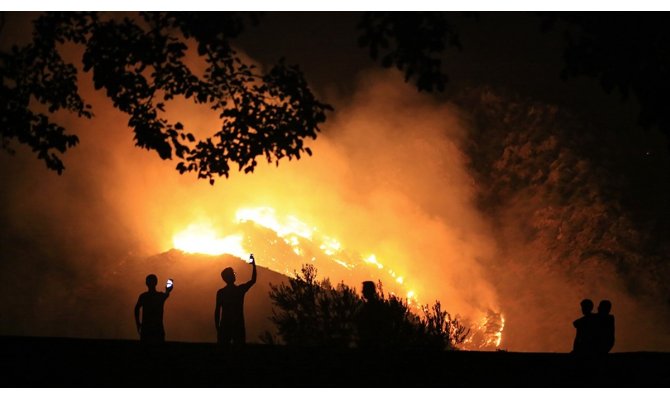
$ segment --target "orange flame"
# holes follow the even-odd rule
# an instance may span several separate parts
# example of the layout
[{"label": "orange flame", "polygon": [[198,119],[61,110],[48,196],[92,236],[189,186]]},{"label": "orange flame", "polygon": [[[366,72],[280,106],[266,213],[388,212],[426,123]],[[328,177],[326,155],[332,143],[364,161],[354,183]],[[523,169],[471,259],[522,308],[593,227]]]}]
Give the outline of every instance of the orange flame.
[{"label": "orange flame", "polygon": [[244,259],[249,253],[242,247],[242,236],[238,234],[231,235],[224,237],[220,237],[217,231],[209,223],[193,223],[181,232],[176,233],[173,237],[173,247],[188,253],[196,253],[212,255],[230,254]]}]

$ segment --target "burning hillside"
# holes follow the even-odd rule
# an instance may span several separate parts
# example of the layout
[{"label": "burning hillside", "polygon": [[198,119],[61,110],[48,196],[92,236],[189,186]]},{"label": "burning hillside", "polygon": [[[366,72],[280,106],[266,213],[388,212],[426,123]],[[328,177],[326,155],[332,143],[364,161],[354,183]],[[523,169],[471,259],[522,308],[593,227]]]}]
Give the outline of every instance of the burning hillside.
[{"label": "burning hillside", "polygon": [[[412,286],[412,280],[395,272],[391,265],[384,264],[373,254],[365,254],[353,249],[345,248],[340,241],[324,233],[293,216],[277,216],[275,210],[269,207],[241,208],[236,212],[234,223],[226,230],[227,236],[222,236],[216,228],[205,223],[189,225],[186,229],[175,234],[173,238],[174,247],[187,253],[197,253],[211,255],[230,254],[245,260],[251,252],[258,260],[262,260],[274,271],[291,276],[300,265],[308,263],[316,266],[320,275],[334,282],[343,282],[352,287],[359,288],[363,280],[381,281],[385,292],[404,298],[417,314],[421,314],[420,307],[433,300],[422,299]],[[472,349],[495,349],[500,345],[504,324],[504,320],[501,314],[490,310],[477,319],[462,321],[471,328],[471,334],[464,347]]]}]

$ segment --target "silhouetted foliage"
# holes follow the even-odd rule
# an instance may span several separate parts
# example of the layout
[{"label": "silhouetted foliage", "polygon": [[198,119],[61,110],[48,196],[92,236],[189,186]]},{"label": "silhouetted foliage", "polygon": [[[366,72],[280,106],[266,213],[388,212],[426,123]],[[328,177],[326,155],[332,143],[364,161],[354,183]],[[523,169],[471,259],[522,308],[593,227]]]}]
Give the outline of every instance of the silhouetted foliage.
[{"label": "silhouetted foliage", "polygon": [[666,99],[670,86],[667,76],[670,65],[670,31],[666,28],[668,23],[668,15],[664,13],[576,13],[543,14],[545,27],[551,27],[559,21],[565,23],[567,43],[564,53],[565,66],[562,73],[564,78],[584,76],[597,79],[608,94],[618,89],[624,100],[632,95],[639,103],[640,109],[638,121],[645,129],[657,125],[666,135],[670,134],[670,107]]},{"label": "silhouetted foliage", "polygon": [[[233,48],[230,42],[242,33],[247,25],[258,23],[258,13],[204,13],[146,12],[131,18],[117,18],[93,12],[64,13],[49,12],[34,20],[32,43],[0,53],[0,146],[11,152],[11,142],[16,141],[30,147],[48,167],[61,173],[65,167],[59,156],[78,143],[78,136],[50,120],[50,114],[64,109],[86,119],[93,116],[91,108],[79,94],[76,65],[64,61],[59,45],[68,42],[84,47],[83,71],[92,71],[95,88],[105,90],[115,107],[128,115],[137,146],[156,152],[163,159],[177,159],[176,167],[180,173],[193,172],[212,183],[215,176],[228,176],[232,163],[245,172],[252,172],[257,165],[256,157],[264,156],[269,163],[312,153],[303,140],[315,138],[331,107],[314,97],[300,69],[281,60],[265,74],[244,62]],[[606,91],[618,90],[625,98],[632,94],[640,104],[639,122],[646,127],[658,126],[665,134],[670,134],[670,113],[663,97],[670,88],[665,76],[670,62],[665,14],[635,13],[552,13],[540,14],[545,28],[562,23],[566,31],[564,76],[588,76],[599,80]],[[358,25],[359,43],[385,68],[394,67],[403,72],[407,81],[412,80],[420,91],[443,91],[448,78],[441,61],[450,47],[461,49],[459,35],[446,12],[370,12],[364,13]],[[166,102],[180,96],[208,106],[218,113],[222,126],[215,133],[195,136],[180,121],[169,121],[164,114]],[[193,72],[185,62],[187,50],[186,39],[196,42],[197,52],[207,66],[202,77]],[[35,102],[43,105],[42,112],[35,109]],[[3,14],[0,29],[5,26]]]},{"label": "silhouetted foliage", "polygon": [[[244,62],[229,42],[240,34],[248,22],[256,23],[257,14],[148,12],[133,18],[114,18],[93,12],[63,13],[44,13],[33,22],[33,42],[21,47],[14,46],[9,52],[0,52],[0,110],[0,133],[2,148],[9,149],[11,139],[28,145],[48,167],[62,173],[64,166],[58,155],[78,143],[78,137],[49,120],[48,114],[64,109],[86,118],[92,118],[91,108],[79,95],[76,66],[64,60],[58,45],[68,42],[84,47],[83,71],[91,71],[95,88],[104,90],[117,109],[128,115],[137,146],[157,152],[162,159],[180,159],[176,166],[180,173],[193,172],[213,183],[215,176],[228,176],[231,162],[246,173],[252,172],[257,165],[256,156],[263,156],[270,162],[278,163],[281,158],[300,158],[303,152],[311,155],[311,150],[303,144],[306,138],[315,138],[330,106],[317,100],[309,88],[300,69],[281,60],[265,74]],[[179,122],[170,122],[165,115],[165,103],[177,97],[182,97],[207,106],[219,114],[221,129],[199,140]],[[187,39],[195,40],[198,55],[207,65],[201,77],[186,65]],[[30,104],[35,101],[44,105],[49,113],[34,111]]]},{"label": "silhouetted foliage", "polygon": [[362,301],[352,289],[341,283],[334,288],[327,279],[317,282],[317,270],[312,265],[305,265],[295,276],[289,279],[288,285],[282,284],[275,286],[271,284],[270,297],[274,304],[272,320],[277,327],[278,333],[287,345],[303,345],[307,346],[320,345],[346,347],[354,343],[354,315]]},{"label": "silhouetted foliage", "polygon": [[[640,202],[657,195],[662,201],[668,198],[658,190],[660,183],[642,185],[630,177],[640,176],[632,168],[642,168],[649,160],[644,154],[634,157],[638,145],[613,132],[608,132],[588,122],[583,122],[568,110],[527,99],[505,96],[486,88],[466,93],[457,103],[471,111],[472,120],[477,126],[468,151],[474,161],[470,164],[485,189],[479,195],[479,204],[500,226],[513,227],[516,234],[496,232],[500,239],[513,241],[524,248],[522,264],[552,274],[561,271],[568,273],[575,284],[602,280],[603,268],[612,268],[612,272],[622,277],[628,290],[638,295],[662,298],[668,290],[670,252],[666,244],[658,239],[666,236],[669,223],[664,214],[668,201]],[[653,211],[646,216],[635,207]],[[514,290],[524,290],[513,283]],[[646,169],[644,173],[649,176],[651,169]],[[605,137],[608,145],[602,145]]]},{"label": "silhouetted foliage", "polygon": [[[670,228],[666,213],[668,196],[662,189],[668,172],[660,172],[665,164],[654,164],[644,152],[639,139],[631,140],[622,135],[581,119],[567,109],[516,96],[505,95],[488,88],[465,91],[456,104],[470,111],[473,128],[468,150],[474,176],[483,189],[477,196],[478,205],[494,223],[492,233],[506,250],[499,256],[493,270],[500,278],[497,288],[506,316],[545,315],[533,321],[538,332],[546,332],[547,340],[563,343],[565,339],[550,321],[571,319],[565,308],[550,310],[545,304],[555,304],[556,293],[574,289],[577,295],[596,287],[604,291],[620,287],[647,307],[657,310],[657,304],[666,304],[670,286],[670,248],[665,239]],[[667,329],[668,311],[665,307],[654,325]],[[532,276],[536,284],[530,287],[521,277]],[[554,282],[566,281],[565,289],[557,289]]]},{"label": "silhouetted foliage", "polygon": [[381,65],[385,68],[394,66],[404,73],[406,82],[416,76],[416,86],[421,91],[443,91],[448,80],[447,74],[442,70],[441,53],[451,46],[461,50],[461,45],[457,34],[447,19],[445,13],[425,12],[412,12],[408,13],[388,12],[366,12],[357,26],[362,33],[358,41],[359,45],[368,48],[371,57],[376,60],[380,58]]},{"label": "silhouetted foliage", "polygon": [[[670,135],[670,110],[665,97],[670,90],[670,82],[667,78],[667,72],[670,65],[670,32],[666,27],[668,23],[668,15],[664,13],[632,13],[572,12],[552,13],[538,13],[538,23],[545,31],[560,26],[565,29],[566,41],[562,50],[565,63],[562,73],[563,78],[584,76],[598,80],[608,94],[618,89],[624,99],[632,95],[640,104],[639,123],[646,128],[658,126],[665,135]],[[442,12],[367,12],[361,19],[357,29],[362,31],[358,45],[368,48],[371,57],[376,60],[381,57],[381,64],[386,68],[393,66],[404,73],[407,81],[415,77],[418,90],[443,91],[448,78],[441,60],[449,46],[462,50],[460,39],[448,13]],[[465,13],[466,17],[479,14]]]},{"label": "silhouetted foliage", "polygon": [[432,307],[426,306],[422,307],[424,314],[424,324],[427,335],[433,342],[433,346],[438,347],[448,347],[462,344],[470,333],[470,329],[464,326],[456,319],[452,319],[451,315],[446,310],[442,310],[441,302],[436,301]]},{"label": "silhouetted foliage", "polygon": [[[318,282],[316,268],[311,265],[304,265],[300,272],[289,278],[288,283],[275,286],[271,284],[270,297],[274,305],[271,319],[276,326],[280,337],[286,345],[351,347],[356,346],[383,348],[388,347],[427,347],[437,349],[454,349],[465,340],[469,333],[468,329],[441,308],[441,304],[437,301],[432,307],[422,306],[423,318],[412,312],[406,300],[393,295],[385,296],[380,284],[378,285],[380,294],[373,311],[376,315],[364,314],[365,306],[363,299],[356,294],[355,290],[342,283],[334,287],[327,279]],[[372,343],[361,343],[359,332],[361,325],[360,318],[371,319],[374,325],[380,327]],[[275,338],[267,332],[263,339],[268,343],[276,343]]]}]

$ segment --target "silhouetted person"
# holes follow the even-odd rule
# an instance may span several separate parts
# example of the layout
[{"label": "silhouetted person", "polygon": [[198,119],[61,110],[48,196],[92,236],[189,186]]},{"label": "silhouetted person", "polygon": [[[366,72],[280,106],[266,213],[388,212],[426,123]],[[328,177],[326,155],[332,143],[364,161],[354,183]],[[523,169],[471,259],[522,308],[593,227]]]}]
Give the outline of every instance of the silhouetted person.
[{"label": "silhouetted person", "polygon": [[356,317],[356,321],[359,340],[358,345],[362,348],[376,348],[381,346],[386,332],[387,322],[385,318],[385,311],[383,305],[376,292],[376,288],[374,282],[365,280],[362,284],[362,292],[364,301]]},{"label": "silhouetted person", "polygon": [[597,323],[595,314],[592,313],[594,305],[590,299],[583,299],[580,304],[583,316],[572,323],[576,329],[576,334],[573,347],[573,353],[584,354],[591,354],[595,353],[596,345],[596,337]]},{"label": "silhouetted person", "polygon": [[[164,304],[172,289],[171,285],[166,286],[166,292],[160,292],[156,291],[156,287],[158,280],[156,275],[151,274],[146,277],[146,284],[149,290],[141,294],[138,299],[134,311],[135,321],[141,341],[147,343],[160,343],[165,341],[165,332],[163,324],[163,318]],[[142,312],[140,317],[140,308]]]},{"label": "silhouetted person", "polygon": [[222,271],[221,276],[226,286],[218,290],[216,298],[216,305],[214,319],[217,332],[217,340],[219,344],[227,346],[232,344],[235,345],[241,345],[245,344],[246,338],[243,307],[245,293],[255,284],[257,277],[257,273],[255,260],[251,254],[250,261],[253,267],[251,280],[241,285],[235,285],[236,276],[234,271],[231,267],[226,268]]},{"label": "silhouetted person", "polygon": [[610,314],[611,308],[612,306],[610,300],[602,300],[599,304],[596,316],[597,325],[596,338],[596,351],[602,354],[606,354],[613,348],[615,340],[615,323],[614,316]]}]

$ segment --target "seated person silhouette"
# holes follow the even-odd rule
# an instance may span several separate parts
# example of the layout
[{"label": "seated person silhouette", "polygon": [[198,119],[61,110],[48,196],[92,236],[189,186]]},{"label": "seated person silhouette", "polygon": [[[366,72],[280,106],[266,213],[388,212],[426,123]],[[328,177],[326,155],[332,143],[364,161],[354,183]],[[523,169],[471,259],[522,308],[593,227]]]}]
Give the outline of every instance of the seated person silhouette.
[{"label": "seated person silhouette", "polygon": [[597,323],[596,346],[596,352],[603,354],[609,353],[614,346],[615,338],[615,323],[614,316],[610,314],[610,311],[612,306],[610,300],[602,300],[599,304],[596,316]]},{"label": "seated person silhouette", "polygon": [[595,339],[597,326],[596,325],[596,316],[592,313],[594,305],[590,299],[583,299],[580,304],[583,316],[572,323],[576,329],[576,334],[573,346],[573,353],[580,354],[594,354],[596,346]]},{"label": "seated person silhouette", "polygon": [[[138,299],[134,311],[135,321],[141,342],[150,343],[161,343],[165,341],[165,332],[163,322],[164,303],[169,296],[172,289],[172,279],[168,280],[168,284],[166,288],[166,292],[160,292],[156,291],[156,287],[158,280],[156,275],[151,274],[147,276],[145,281],[148,288],[148,291],[141,294]],[[141,319],[140,316],[140,309],[141,311]]]},{"label": "seated person silhouette", "polygon": [[226,286],[218,290],[216,297],[216,303],[214,319],[217,332],[217,342],[221,345],[241,345],[245,344],[246,340],[244,317],[244,297],[247,291],[256,283],[257,275],[255,260],[252,254],[249,260],[253,267],[251,280],[241,285],[235,285],[236,276],[234,271],[231,267],[226,268],[221,272],[221,276]]},{"label": "seated person silhouette", "polygon": [[386,328],[385,313],[384,306],[378,297],[374,282],[365,280],[362,284],[362,292],[364,301],[356,316],[356,322],[358,333],[358,346],[361,348],[377,348],[382,346],[385,338],[384,335],[388,333]]}]

